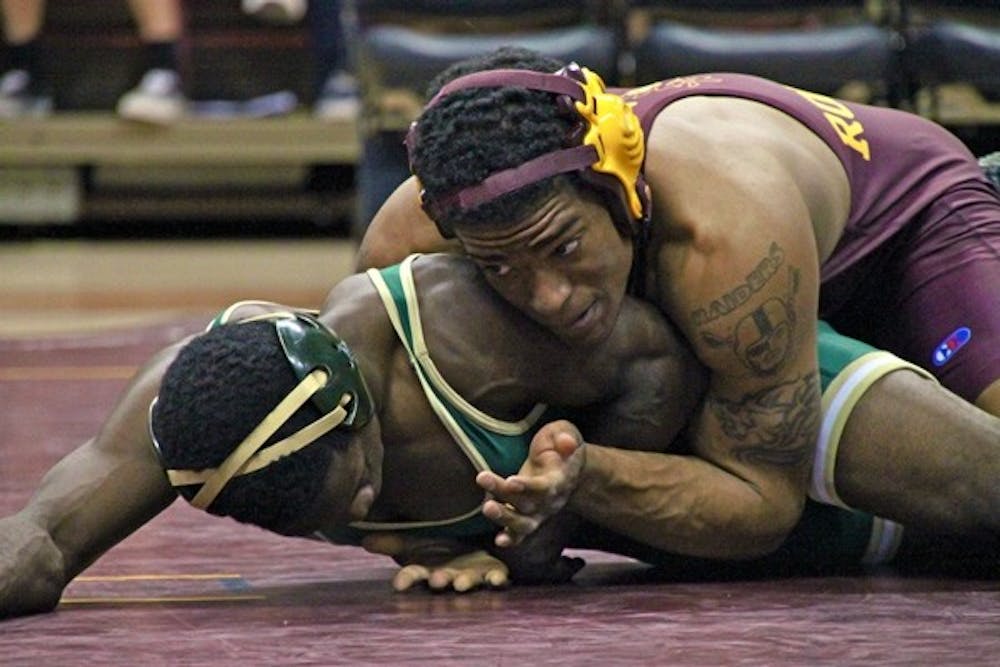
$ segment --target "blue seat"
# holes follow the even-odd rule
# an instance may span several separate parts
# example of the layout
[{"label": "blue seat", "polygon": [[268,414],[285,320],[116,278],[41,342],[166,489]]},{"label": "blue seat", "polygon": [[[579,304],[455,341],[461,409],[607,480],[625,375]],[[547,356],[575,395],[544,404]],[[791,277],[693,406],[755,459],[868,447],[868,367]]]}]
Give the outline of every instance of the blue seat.
[{"label": "blue seat", "polygon": [[905,68],[914,89],[918,111],[923,114],[949,124],[985,124],[1000,125],[1000,28],[974,25],[958,21],[941,20],[912,32],[904,55]]},{"label": "blue seat", "polygon": [[715,3],[699,2],[636,2],[633,10],[649,12],[648,29],[631,41],[636,83],[640,83],[677,76],[709,71],[727,71],[754,74],[811,90],[867,102],[890,102],[897,89],[895,75],[898,64],[898,44],[893,30],[867,14],[860,2],[791,3],[757,2],[747,0]]}]

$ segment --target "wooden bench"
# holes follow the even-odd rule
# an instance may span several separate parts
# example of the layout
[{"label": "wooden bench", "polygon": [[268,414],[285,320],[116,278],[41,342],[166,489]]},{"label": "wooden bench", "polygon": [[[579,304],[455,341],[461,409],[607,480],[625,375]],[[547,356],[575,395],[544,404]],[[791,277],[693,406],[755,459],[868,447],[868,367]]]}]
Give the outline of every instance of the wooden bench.
[{"label": "wooden bench", "polygon": [[0,123],[0,224],[45,224],[83,221],[218,220],[278,221],[288,218],[331,224],[352,214],[353,168],[359,153],[358,135],[354,121],[320,121],[304,110],[287,116],[261,119],[187,120],[165,127],[128,123],[109,112],[62,112],[43,119],[29,119]]}]

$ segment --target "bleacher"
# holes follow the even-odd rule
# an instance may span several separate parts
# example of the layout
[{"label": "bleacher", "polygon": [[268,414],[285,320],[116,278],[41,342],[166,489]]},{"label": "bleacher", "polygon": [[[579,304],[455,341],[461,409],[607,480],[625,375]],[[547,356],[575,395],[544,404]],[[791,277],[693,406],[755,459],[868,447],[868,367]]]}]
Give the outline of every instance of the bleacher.
[{"label": "bleacher", "polygon": [[[1000,136],[1000,1],[956,2],[945,0],[855,0],[796,3],[731,0],[724,2],[645,0],[522,1],[354,0],[359,29],[353,36],[365,108],[360,122],[322,122],[310,116],[312,65],[305,26],[269,27],[240,14],[238,0],[202,0],[188,3],[185,73],[192,99],[242,99],[286,89],[300,99],[299,110],[276,118],[189,119],[166,128],[123,123],[110,111],[133,77],[140,46],[123,0],[78,0],[72,3],[51,2],[44,37],[47,62],[55,83],[57,112],[48,118],[0,123],[0,223],[17,224],[111,220],[311,220],[325,225],[368,214],[407,172],[400,134],[418,109],[427,80],[447,63],[507,43],[521,43],[595,68],[612,84],[628,84],[710,70],[741,70],[850,98],[914,110],[953,129],[976,153],[997,150]],[[355,215],[354,197],[365,199]]]},{"label": "bleacher", "polygon": [[46,118],[0,121],[0,223],[21,225],[86,222],[245,222],[264,225],[289,220],[344,227],[353,215],[353,169],[360,151],[355,121],[319,121],[311,115],[313,65],[305,26],[279,27],[262,24],[242,14],[237,0],[201,0],[187,3],[183,65],[189,96],[194,100],[246,100],[278,91],[288,91],[299,99],[298,111],[275,118],[191,118],[167,127],[124,122],[112,112],[119,96],[133,83],[141,65],[141,46],[124,0],[77,0],[71,3],[50,2],[43,36],[44,65],[53,82],[56,112]]}]

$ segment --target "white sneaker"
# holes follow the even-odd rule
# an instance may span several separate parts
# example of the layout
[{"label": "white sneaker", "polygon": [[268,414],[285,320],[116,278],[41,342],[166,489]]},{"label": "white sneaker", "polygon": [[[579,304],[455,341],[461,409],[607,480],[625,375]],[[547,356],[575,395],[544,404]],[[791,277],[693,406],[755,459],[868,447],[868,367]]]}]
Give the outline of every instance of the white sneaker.
[{"label": "white sneaker", "polygon": [[0,78],[0,118],[9,119],[21,117],[37,117],[49,114],[52,109],[52,98],[37,91],[34,86],[31,75],[27,71],[20,69],[15,69],[5,72]]},{"label": "white sneaker", "polygon": [[356,118],[360,114],[361,104],[357,81],[353,76],[345,72],[337,72],[330,76],[325,83],[318,100],[314,103],[314,115],[318,118],[324,120],[347,120]]},{"label": "white sneaker", "polygon": [[307,0],[242,0],[242,9],[244,13],[266,23],[282,25],[289,25],[297,23],[303,19],[307,9]]},{"label": "white sneaker", "polygon": [[182,118],[186,114],[187,101],[181,89],[180,77],[176,71],[164,69],[151,69],[143,76],[138,86],[122,96],[117,105],[117,113],[125,119],[156,124],[170,124]]}]

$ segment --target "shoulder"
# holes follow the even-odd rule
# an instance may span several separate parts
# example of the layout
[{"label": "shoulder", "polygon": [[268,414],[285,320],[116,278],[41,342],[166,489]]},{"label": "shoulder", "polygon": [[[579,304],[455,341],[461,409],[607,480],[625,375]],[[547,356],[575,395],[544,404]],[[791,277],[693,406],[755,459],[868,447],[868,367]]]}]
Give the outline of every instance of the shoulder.
[{"label": "shoulder", "polygon": [[701,386],[703,370],[688,341],[675,326],[651,303],[628,297],[623,305],[619,321],[613,333],[609,348],[617,367],[626,373],[636,374],[658,373],[669,383],[689,383],[693,386]]},{"label": "shoulder", "polygon": [[456,242],[444,239],[438,232],[436,227],[420,206],[420,187],[416,178],[412,177],[405,181],[392,193],[372,219],[361,241],[356,260],[356,269],[361,270],[372,267],[383,267],[397,263],[413,252],[425,252],[458,251],[459,247]]},{"label": "shoulder", "polygon": [[159,469],[148,427],[149,408],[160,391],[161,383],[170,365],[184,347],[195,336],[189,336],[162,349],[149,358],[137,371],[104,422],[97,436],[80,449],[82,456],[105,456],[118,460],[140,460],[146,465],[152,464]]},{"label": "shoulder", "polygon": [[618,319],[606,346],[609,353],[621,356],[640,356],[677,353],[683,346],[682,339],[672,325],[653,304],[628,296],[624,301]]}]

